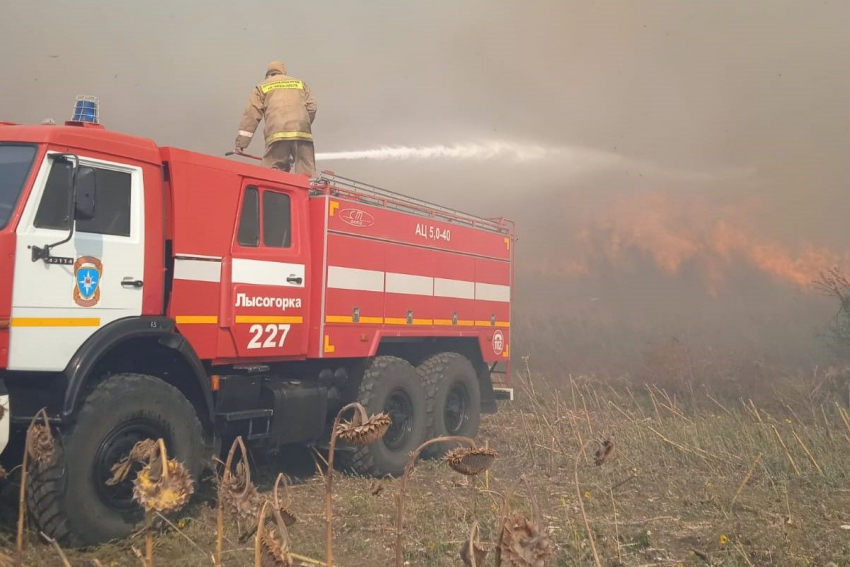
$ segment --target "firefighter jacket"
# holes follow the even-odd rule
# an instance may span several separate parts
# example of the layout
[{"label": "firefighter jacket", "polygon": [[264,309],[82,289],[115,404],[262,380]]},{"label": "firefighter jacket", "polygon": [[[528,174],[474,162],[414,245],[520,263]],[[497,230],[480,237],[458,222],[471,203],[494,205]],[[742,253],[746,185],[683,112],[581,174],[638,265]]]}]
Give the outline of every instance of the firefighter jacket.
[{"label": "firefighter jacket", "polygon": [[248,146],[261,119],[265,120],[264,135],[266,147],[277,141],[286,140],[301,140],[312,141],[311,125],[317,110],[317,104],[308,86],[302,81],[285,74],[285,68],[282,63],[269,65],[269,74],[264,81],[256,86],[253,91],[240,123],[236,146],[243,149]]}]

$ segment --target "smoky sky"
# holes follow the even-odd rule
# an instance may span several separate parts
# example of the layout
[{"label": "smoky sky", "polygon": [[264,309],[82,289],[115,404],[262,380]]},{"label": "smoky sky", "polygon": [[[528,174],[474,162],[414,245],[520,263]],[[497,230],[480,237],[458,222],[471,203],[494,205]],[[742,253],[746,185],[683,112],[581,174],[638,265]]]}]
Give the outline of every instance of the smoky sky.
[{"label": "smoky sky", "polygon": [[[518,162],[503,154],[488,160],[326,161],[319,167],[484,215],[514,217],[519,223],[518,264],[558,264],[575,252],[576,228],[601,217],[620,199],[659,192],[671,199],[709,203],[705,215],[735,211],[736,222],[757,240],[797,249],[807,246],[825,247],[842,254],[850,250],[848,182],[850,178],[850,61],[850,2],[775,0],[454,1],[402,2],[381,0],[333,2],[244,1],[239,3],[183,2],[106,3],[86,1],[0,2],[0,119],[24,122],[69,119],[75,94],[98,95],[105,126],[172,145],[219,155],[231,149],[244,105],[270,60],[283,59],[291,74],[307,82],[319,103],[314,132],[318,152],[495,141],[571,150],[546,159]],[[643,268],[632,274],[646,292],[669,306],[681,304],[682,286],[703,293],[686,272],[652,279]],[[568,290],[584,297],[622,286],[622,276],[561,283],[557,276],[526,275],[527,289]],[[750,287],[773,285],[769,279],[753,279],[745,266],[736,276]],[[255,140],[248,151],[262,153],[261,140]],[[695,216],[702,215],[700,207],[680,207]]]}]

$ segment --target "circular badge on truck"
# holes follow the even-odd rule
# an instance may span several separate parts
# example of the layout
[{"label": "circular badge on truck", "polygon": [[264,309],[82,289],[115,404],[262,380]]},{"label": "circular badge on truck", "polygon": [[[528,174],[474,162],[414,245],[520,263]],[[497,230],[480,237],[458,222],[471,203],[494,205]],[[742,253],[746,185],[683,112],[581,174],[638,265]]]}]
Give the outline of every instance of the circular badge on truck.
[{"label": "circular badge on truck", "polygon": [[74,302],[83,307],[93,307],[99,302],[100,296],[100,282],[103,271],[103,266],[101,260],[93,257],[85,256],[77,259],[74,265],[74,272],[76,283],[73,294]]},{"label": "circular badge on truck", "polygon": [[492,341],[494,353],[497,355],[501,355],[503,353],[505,344],[504,337],[501,331],[498,330],[494,333]]}]

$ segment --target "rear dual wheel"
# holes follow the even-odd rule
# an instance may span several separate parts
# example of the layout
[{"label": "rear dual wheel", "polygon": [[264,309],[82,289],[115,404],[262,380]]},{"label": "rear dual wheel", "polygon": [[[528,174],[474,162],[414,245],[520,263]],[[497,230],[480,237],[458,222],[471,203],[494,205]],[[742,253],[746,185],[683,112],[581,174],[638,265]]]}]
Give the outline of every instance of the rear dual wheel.
[{"label": "rear dual wheel", "polygon": [[370,414],[386,412],[393,421],[383,438],[371,444],[340,455],[344,461],[355,473],[367,476],[399,475],[403,473],[409,454],[425,441],[429,421],[426,389],[415,368],[408,361],[392,356],[380,356],[375,358],[364,372],[357,398]]},{"label": "rear dual wheel", "polygon": [[[456,353],[441,353],[432,356],[420,364],[417,369],[423,383],[427,384],[429,389],[429,414],[431,418],[428,437],[433,438],[444,436],[461,436],[473,438],[477,435],[481,417],[481,400],[480,389],[476,372],[471,362],[465,357]],[[426,448],[425,456],[431,458],[441,457],[456,445],[448,443],[440,443]]]},{"label": "rear dual wheel", "polygon": [[[480,390],[475,369],[468,359],[457,353],[441,353],[430,357],[415,368],[405,360],[390,356],[377,356],[364,372],[357,398],[370,414],[382,412],[389,414],[392,424],[382,439],[370,445],[340,454],[341,460],[356,473],[366,476],[401,475],[411,453],[427,439],[442,436],[457,436],[476,437],[480,421]],[[449,442],[428,447],[424,455],[429,458],[440,457],[453,447]]]}]

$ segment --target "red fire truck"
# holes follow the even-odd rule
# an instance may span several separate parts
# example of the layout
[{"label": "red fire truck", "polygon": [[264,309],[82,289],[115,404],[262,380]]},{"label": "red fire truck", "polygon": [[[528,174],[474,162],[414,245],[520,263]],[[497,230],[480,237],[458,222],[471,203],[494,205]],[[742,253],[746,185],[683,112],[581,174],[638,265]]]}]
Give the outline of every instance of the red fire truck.
[{"label": "red fire truck", "polygon": [[225,158],[199,154],[108,130],[92,119],[53,125],[0,125],[0,401],[6,407],[0,425],[0,449],[7,460],[19,458],[25,426],[44,407],[61,441],[53,464],[33,472],[28,507],[39,529],[69,545],[87,545],[128,535],[141,518],[128,483],[108,487],[111,467],[140,439],[161,437],[196,477],[228,441],[241,434],[255,450],[272,451],[290,443],[326,444],[330,420],[342,405],[358,399],[370,412],[387,411],[393,423],[383,441],[363,449],[344,448],[339,457],[357,474],[399,474],[410,451],[430,437],[447,434],[475,436],[481,414],[496,411],[492,374],[508,373],[514,229],[510,221],[477,217],[327,173],[313,180]]}]

